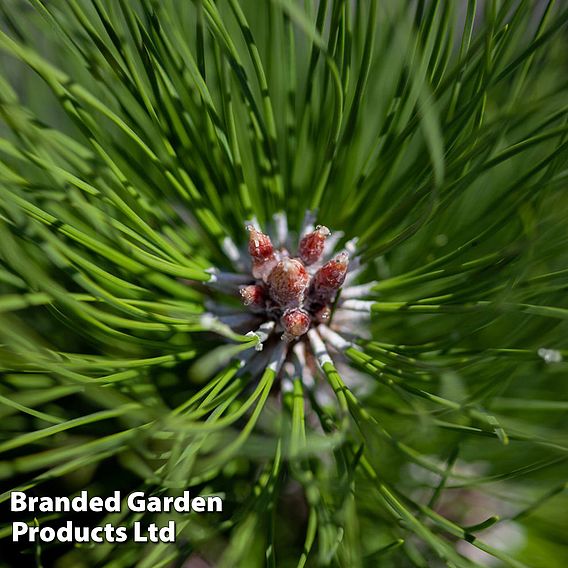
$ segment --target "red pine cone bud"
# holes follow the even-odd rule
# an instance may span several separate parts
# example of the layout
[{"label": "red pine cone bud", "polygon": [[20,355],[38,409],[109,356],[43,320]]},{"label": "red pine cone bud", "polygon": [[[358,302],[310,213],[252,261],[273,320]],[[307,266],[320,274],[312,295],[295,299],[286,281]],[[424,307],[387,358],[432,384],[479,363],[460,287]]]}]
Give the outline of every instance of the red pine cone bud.
[{"label": "red pine cone bud", "polygon": [[309,314],[301,308],[293,308],[285,311],[281,318],[281,323],[284,329],[284,333],[282,339],[286,341],[291,341],[305,334],[309,329],[311,321]]},{"label": "red pine cone bud", "polygon": [[264,306],[265,300],[265,292],[263,286],[256,284],[240,287],[240,293],[244,306],[258,307],[259,308]]},{"label": "red pine cone bud", "polygon": [[314,231],[305,235],[301,240],[299,246],[299,253],[300,257],[307,266],[315,263],[321,258],[324,248],[325,240],[331,233],[327,227],[318,225]]},{"label": "red pine cone bud", "polygon": [[313,277],[312,288],[312,294],[319,302],[324,303],[332,299],[343,283],[347,273],[349,261],[347,252],[342,252],[319,269]]},{"label": "red pine cone bud", "polygon": [[288,306],[297,306],[303,302],[305,292],[309,282],[309,276],[302,262],[296,259],[285,258],[277,264],[268,277],[268,282],[270,289],[271,298],[283,307]]},{"label": "red pine cone bud", "polygon": [[254,226],[250,225],[246,228],[250,231],[248,251],[252,259],[252,273],[255,278],[259,278],[266,279],[276,264],[277,260],[274,251],[273,245],[269,236],[259,231]]},{"label": "red pine cone bud", "polygon": [[250,225],[246,228],[249,230],[249,252],[252,258],[256,260],[266,260],[274,255],[274,249],[270,237],[258,230],[254,226]]}]

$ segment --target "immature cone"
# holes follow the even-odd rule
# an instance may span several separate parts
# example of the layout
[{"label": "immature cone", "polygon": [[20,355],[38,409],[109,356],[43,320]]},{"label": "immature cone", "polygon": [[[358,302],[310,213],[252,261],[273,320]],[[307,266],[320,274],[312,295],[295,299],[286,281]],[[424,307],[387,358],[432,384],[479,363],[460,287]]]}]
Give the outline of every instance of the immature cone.
[{"label": "immature cone", "polygon": [[256,284],[240,287],[240,294],[242,299],[245,306],[249,306],[253,308],[263,308],[265,304],[265,291],[263,286]]},{"label": "immature cone", "polygon": [[298,251],[301,259],[307,266],[319,261],[323,253],[326,238],[331,234],[330,230],[324,226],[317,226],[314,231],[305,235],[300,242]]},{"label": "immature cone", "polygon": [[271,298],[283,307],[289,306],[291,307],[300,305],[303,301],[305,292],[309,282],[309,276],[302,262],[296,259],[285,258],[278,263],[269,275],[268,280]]},{"label": "immature cone", "polygon": [[246,228],[249,230],[249,253],[252,259],[252,273],[255,278],[261,278],[265,281],[277,262],[273,245],[269,236],[259,231],[254,226],[250,225]]},{"label": "immature cone", "polygon": [[304,310],[300,308],[292,308],[285,311],[281,318],[281,323],[284,329],[284,333],[282,337],[283,341],[292,341],[303,335],[308,331],[311,321],[309,314]]},{"label": "immature cone", "polygon": [[347,252],[342,252],[319,269],[316,273],[313,278],[310,294],[317,302],[324,304],[333,299],[336,293],[342,285],[345,279],[347,273],[349,261]]}]

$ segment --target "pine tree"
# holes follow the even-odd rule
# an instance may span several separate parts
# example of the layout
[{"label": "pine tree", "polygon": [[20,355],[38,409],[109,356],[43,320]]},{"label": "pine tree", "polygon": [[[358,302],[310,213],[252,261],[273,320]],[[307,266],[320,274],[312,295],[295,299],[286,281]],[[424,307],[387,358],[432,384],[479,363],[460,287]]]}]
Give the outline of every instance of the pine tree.
[{"label": "pine tree", "polygon": [[[221,566],[453,567],[492,566],[563,568],[568,564],[566,481],[568,262],[568,105],[568,10],[564,2],[512,0],[304,0],[4,0],[0,5],[0,419],[0,501],[8,502],[12,489],[36,495],[101,495],[138,490],[154,496],[219,495],[225,500],[222,513],[74,516],[75,524],[177,523],[176,544],[11,544],[11,521],[0,527],[2,562],[44,566]],[[26,516],[27,523],[57,527],[69,517],[39,513]]]}]

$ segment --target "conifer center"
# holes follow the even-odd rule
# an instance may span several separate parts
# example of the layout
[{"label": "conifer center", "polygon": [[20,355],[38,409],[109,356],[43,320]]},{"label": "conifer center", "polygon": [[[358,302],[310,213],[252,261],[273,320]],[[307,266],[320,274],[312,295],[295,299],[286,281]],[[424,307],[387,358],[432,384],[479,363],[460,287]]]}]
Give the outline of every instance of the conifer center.
[{"label": "conifer center", "polygon": [[248,250],[251,260],[251,273],[256,282],[239,288],[243,303],[255,314],[262,315],[269,321],[276,321],[283,329],[282,339],[290,343],[307,333],[311,326],[329,322],[332,305],[345,279],[349,265],[349,255],[345,250],[324,263],[326,248],[326,239],[332,234],[326,226],[318,226],[302,235],[294,255],[284,248],[276,249],[269,236],[249,224],[249,239]]}]

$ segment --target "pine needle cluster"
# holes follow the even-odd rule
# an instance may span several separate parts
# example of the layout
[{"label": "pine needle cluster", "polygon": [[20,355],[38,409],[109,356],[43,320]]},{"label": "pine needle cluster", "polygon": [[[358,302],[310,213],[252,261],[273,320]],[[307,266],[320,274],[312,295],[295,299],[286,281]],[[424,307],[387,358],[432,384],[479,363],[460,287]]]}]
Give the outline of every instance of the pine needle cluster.
[{"label": "pine needle cluster", "polygon": [[[0,566],[125,567],[451,567],[493,566],[563,568],[567,565],[568,349],[568,7],[560,0],[3,0],[0,4],[0,470],[2,508],[15,489],[39,496],[143,492],[153,496],[220,495],[225,507],[217,514],[113,514],[88,517],[89,524],[177,521],[177,543],[76,545],[56,543],[18,547],[11,542],[11,523],[0,525]],[[246,225],[271,236],[283,257],[296,255],[294,242],[320,225],[331,229],[329,252],[348,251],[350,268],[342,288],[333,290],[324,319],[311,310],[308,331],[280,338],[282,321],[264,304],[261,321],[242,302],[242,286],[253,286]],[[22,520],[41,526],[60,526],[70,514],[32,514]]]}]

